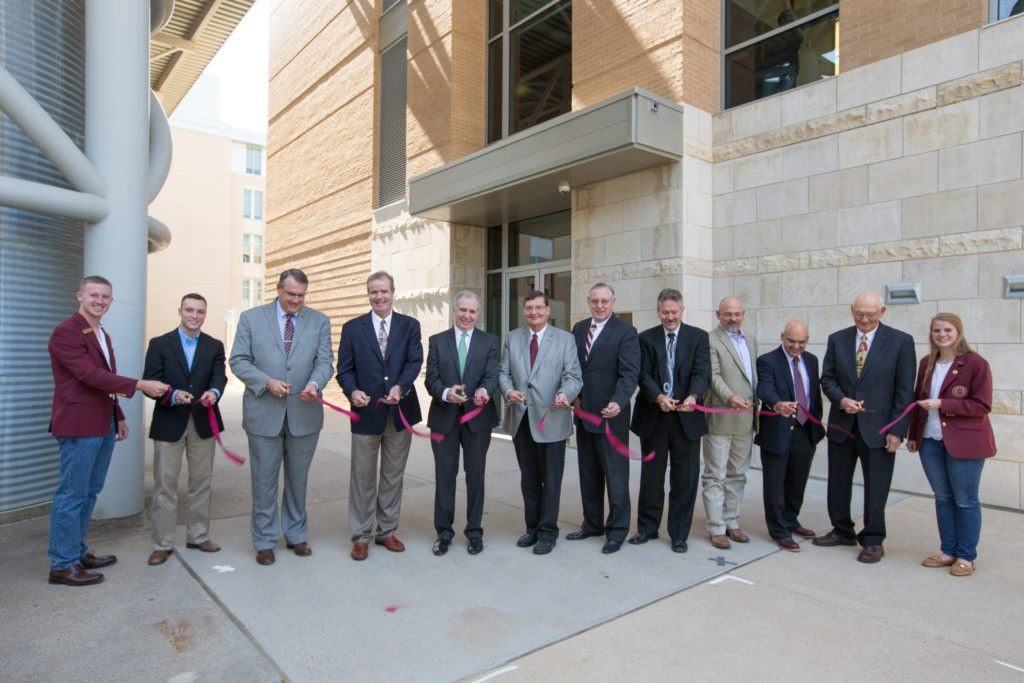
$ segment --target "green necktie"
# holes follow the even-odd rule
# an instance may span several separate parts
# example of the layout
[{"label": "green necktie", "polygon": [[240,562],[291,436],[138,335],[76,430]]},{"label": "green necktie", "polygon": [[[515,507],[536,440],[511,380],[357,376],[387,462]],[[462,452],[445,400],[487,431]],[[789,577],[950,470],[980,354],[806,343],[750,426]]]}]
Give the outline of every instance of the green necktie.
[{"label": "green necktie", "polygon": [[461,377],[463,375],[468,354],[468,345],[467,341],[468,333],[463,330],[458,347],[458,358]]}]

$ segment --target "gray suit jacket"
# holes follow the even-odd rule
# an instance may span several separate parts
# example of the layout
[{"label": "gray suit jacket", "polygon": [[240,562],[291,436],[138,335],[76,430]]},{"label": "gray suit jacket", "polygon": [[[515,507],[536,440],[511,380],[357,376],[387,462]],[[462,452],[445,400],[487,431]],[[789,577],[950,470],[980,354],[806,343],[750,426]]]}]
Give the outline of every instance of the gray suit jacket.
[{"label": "gray suit jacket", "polygon": [[[757,377],[756,372],[757,354],[750,336],[745,337],[747,349],[750,356],[752,377],[748,378],[743,369],[742,360],[726,331],[719,325],[709,333],[709,343],[711,362],[711,385],[705,397],[705,404],[712,407],[729,407],[728,399],[733,393],[754,404],[755,402]],[[709,433],[719,435],[748,435],[757,429],[759,416],[749,413],[706,415]]]},{"label": "gray suit jacket", "polygon": [[[529,348],[532,331],[526,326],[511,331],[505,341],[499,373],[499,385],[503,397],[510,389],[526,393],[526,404],[513,404],[506,402],[502,426],[508,434],[514,436],[527,409],[532,436],[537,443],[563,441],[572,435],[572,409],[550,409],[556,395],[563,392],[571,403],[582,389],[582,376],[573,335],[549,324],[542,337],[535,363],[531,371],[529,359]],[[538,429],[539,421],[547,413],[543,434]]]},{"label": "gray suit jacket", "polygon": [[[295,396],[312,381],[322,390],[330,380],[333,367],[333,354],[329,319],[322,313],[307,307],[301,309],[295,318],[295,333],[290,356],[286,358],[277,315],[277,299],[270,303],[247,310],[241,314],[229,361],[231,370],[245,385],[243,404],[243,428],[247,433],[259,436],[272,437],[280,435],[287,414],[289,434],[303,436],[321,431],[323,423],[323,409],[320,403],[305,403]],[[277,398],[265,390],[268,379],[282,380],[291,385],[292,394],[284,399]]]}]

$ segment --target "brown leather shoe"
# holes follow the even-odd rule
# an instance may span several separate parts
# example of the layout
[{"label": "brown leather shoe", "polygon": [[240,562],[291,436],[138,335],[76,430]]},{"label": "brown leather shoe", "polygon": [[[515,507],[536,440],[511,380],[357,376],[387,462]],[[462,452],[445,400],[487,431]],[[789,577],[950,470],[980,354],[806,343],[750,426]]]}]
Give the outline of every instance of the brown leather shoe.
[{"label": "brown leather shoe", "polygon": [[859,554],[857,558],[859,562],[871,564],[879,562],[884,556],[884,547],[880,544],[878,545],[869,545],[864,547]]},{"label": "brown leather shoe", "polygon": [[974,562],[959,559],[950,567],[950,574],[954,576],[961,577],[969,576],[974,573],[976,567]]},{"label": "brown leather shoe", "polygon": [[288,549],[293,550],[296,555],[303,557],[310,556],[312,553],[311,545],[307,542],[304,541],[296,544],[286,544]]},{"label": "brown leather shoe", "polygon": [[727,536],[719,534],[710,534],[709,539],[712,546],[719,549],[727,549],[731,548],[731,543]]},{"label": "brown leather shoe", "polygon": [[104,576],[99,573],[89,571],[80,564],[76,564],[71,567],[59,570],[51,570],[49,573],[48,582],[55,585],[82,586],[97,584],[104,581]]},{"label": "brown leather shoe", "polygon": [[80,563],[84,569],[97,569],[106,567],[112,565],[117,562],[117,557],[114,555],[97,556],[90,552],[80,559]]},{"label": "brown leather shoe", "polygon": [[734,529],[726,529],[726,536],[733,541],[741,543],[746,543],[750,541],[750,537],[738,528]]},{"label": "brown leather shoe", "polygon": [[807,528],[800,526],[798,526],[792,533],[803,538],[812,539],[816,536],[815,532]]},{"label": "brown leather shoe", "polygon": [[259,565],[272,565],[276,560],[275,554],[273,549],[265,549],[256,551],[256,560]]},{"label": "brown leather shoe", "polygon": [[776,542],[779,548],[791,552],[800,552],[800,548],[798,543],[791,538],[787,539],[776,539]]},{"label": "brown leather shoe", "polygon": [[148,565],[153,566],[161,565],[167,561],[169,557],[173,552],[173,549],[157,549],[152,551],[152,552],[148,559]]},{"label": "brown leather shoe", "polygon": [[187,543],[186,546],[189,549],[194,549],[199,550],[202,552],[213,553],[221,550],[220,546],[210,540],[207,540],[199,544],[191,543]]},{"label": "brown leather shoe", "polygon": [[827,547],[840,546],[854,546],[857,544],[855,539],[843,537],[833,529],[824,535],[814,538],[812,543],[817,546]]},{"label": "brown leather shoe", "polygon": [[404,545],[393,533],[383,538],[375,539],[375,544],[384,546],[388,550],[394,552],[402,552],[406,549]]},{"label": "brown leather shoe", "polygon": [[934,568],[948,567],[952,565],[956,562],[956,559],[952,557],[948,557],[944,558],[942,554],[934,554],[924,559],[921,564],[925,567]]},{"label": "brown leather shoe", "polygon": [[351,558],[356,561],[361,561],[366,559],[368,555],[368,543],[360,541],[353,544],[351,554]]}]

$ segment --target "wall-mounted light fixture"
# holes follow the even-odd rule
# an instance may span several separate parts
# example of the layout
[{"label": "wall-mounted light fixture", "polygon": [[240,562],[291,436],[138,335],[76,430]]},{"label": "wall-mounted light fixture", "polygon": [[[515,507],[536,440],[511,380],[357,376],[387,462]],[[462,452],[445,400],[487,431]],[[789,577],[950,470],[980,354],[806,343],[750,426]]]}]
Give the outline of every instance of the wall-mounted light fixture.
[{"label": "wall-mounted light fixture", "polygon": [[921,302],[920,283],[912,282],[903,282],[901,283],[892,283],[886,285],[886,305],[916,304]]},{"label": "wall-mounted light fixture", "polygon": [[1018,275],[1008,275],[1004,276],[1003,281],[1004,285],[1003,290],[1003,297],[1008,299],[1017,298],[1024,298],[1024,275],[1016,274]]}]

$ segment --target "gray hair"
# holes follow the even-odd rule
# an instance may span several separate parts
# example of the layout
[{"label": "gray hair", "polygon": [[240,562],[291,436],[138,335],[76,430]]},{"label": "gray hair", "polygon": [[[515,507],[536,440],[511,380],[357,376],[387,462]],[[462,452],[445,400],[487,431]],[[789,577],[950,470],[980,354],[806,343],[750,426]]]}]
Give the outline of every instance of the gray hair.
[{"label": "gray hair", "polygon": [[394,279],[387,271],[380,270],[370,274],[366,281],[367,290],[369,291],[369,287],[371,282],[383,279],[387,279],[389,281],[390,291],[393,292],[395,291]]},{"label": "gray hair", "polygon": [[604,288],[610,291],[613,297],[615,296],[615,292],[611,285],[604,282],[599,282],[590,287],[587,293],[591,293],[595,290],[600,288]]},{"label": "gray hair", "polygon": [[452,300],[452,309],[456,308],[461,300],[467,298],[471,298],[475,300],[478,310],[481,305],[481,299],[476,293],[466,290],[457,292]]},{"label": "gray hair", "polygon": [[657,302],[659,306],[665,301],[676,301],[681,307],[683,304],[683,296],[680,291],[672,288],[664,288],[659,294],[657,298]]}]

